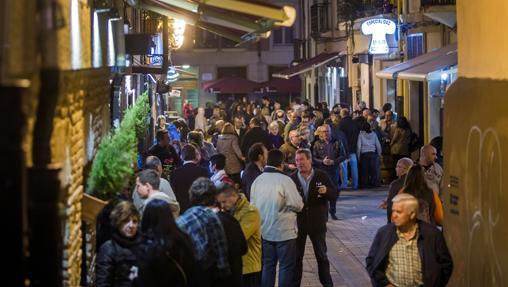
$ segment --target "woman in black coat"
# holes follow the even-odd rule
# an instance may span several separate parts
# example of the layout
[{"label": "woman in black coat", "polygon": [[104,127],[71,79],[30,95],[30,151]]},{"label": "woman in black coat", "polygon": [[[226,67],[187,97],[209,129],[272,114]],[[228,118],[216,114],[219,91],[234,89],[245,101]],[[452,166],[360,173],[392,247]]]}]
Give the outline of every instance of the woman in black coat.
[{"label": "woman in black coat", "polygon": [[149,202],[143,213],[142,225],[143,239],[137,254],[139,265],[139,276],[136,281],[137,286],[149,287],[154,286],[168,287],[193,286],[191,280],[193,271],[196,267],[191,239],[177,227],[169,205],[164,201],[155,199]]},{"label": "woman in black coat", "polygon": [[130,287],[137,275],[137,261],[135,251],[140,242],[140,237],[138,233],[138,224],[140,216],[137,210],[131,202],[127,201],[122,201],[116,205],[110,215],[111,223],[114,229],[111,239],[105,242],[100,248],[98,253],[96,271],[96,286],[100,287],[113,286]]}]

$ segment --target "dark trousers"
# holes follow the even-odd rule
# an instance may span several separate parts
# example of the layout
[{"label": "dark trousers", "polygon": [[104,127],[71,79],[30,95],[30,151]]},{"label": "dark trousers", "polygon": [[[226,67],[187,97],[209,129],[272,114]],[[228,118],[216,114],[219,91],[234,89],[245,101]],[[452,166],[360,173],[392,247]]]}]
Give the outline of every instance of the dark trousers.
[{"label": "dark trousers", "polygon": [[371,186],[369,187],[378,186],[378,154],[374,152],[368,152],[366,153],[362,153],[360,157],[360,168],[361,172],[360,181],[360,185],[363,187]]},{"label": "dark trousers", "polygon": [[296,239],[279,242],[269,241],[262,239],[262,287],[273,287],[275,284],[275,280],[277,263],[279,262],[279,269],[278,286],[283,287],[295,287],[294,281],[296,258]]},{"label": "dark trousers", "polygon": [[[330,273],[330,266],[329,261],[327,257],[327,248],[325,239],[326,237],[326,233],[319,234],[309,235],[313,246],[314,251],[318,266],[319,279],[322,285],[326,287],[330,286],[331,287],[333,286],[333,282]],[[303,259],[307,236],[308,234],[303,230],[299,230],[299,234],[297,240],[297,259],[296,278],[297,282],[296,286],[300,286],[302,277],[303,269]]]},{"label": "dark trousers", "polygon": [[243,274],[242,277],[242,287],[260,287],[261,285],[261,272],[255,272],[253,273]]},{"label": "dark trousers", "polygon": [[333,184],[337,187],[337,192],[333,199],[329,200],[329,210],[330,214],[336,214],[336,209],[337,199],[339,195],[339,191],[338,187],[339,185],[340,171],[340,166],[336,166],[336,167],[329,169],[325,170]]}]

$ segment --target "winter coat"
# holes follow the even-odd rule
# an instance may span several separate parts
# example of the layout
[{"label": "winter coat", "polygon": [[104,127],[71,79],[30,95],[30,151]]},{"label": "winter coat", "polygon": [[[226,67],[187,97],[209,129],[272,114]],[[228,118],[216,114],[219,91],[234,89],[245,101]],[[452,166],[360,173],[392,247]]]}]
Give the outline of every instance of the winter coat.
[{"label": "winter coat", "polygon": [[268,150],[272,150],[272,144],[268,135],[268,133],[261,128],[259,127],[253,127],[246,132],[243,138],[240,147],[241,145],[241,150],[244,156],[247,157],[248,155],[248,151],[251,146],[256,143],[259,142],[263,143]]},{"label": "winter coat", "polygon": [[197,270],[197,263],[195,260],[192,245],[188,236],[182,237],[189,242],[185,243],[179,240],[172,242],[172,248],[162,246],[160,239],[155,238],[150,234],[145,234],[143,238],[142,242],[137,250],[137,254],[139,267],[138,276],[134,283],[134,287],[180,287],[195,286],[193,273]]},{"label": "winter coat", "polygon": [[217,151],[222,154],[225,155],[226,159],[225,169],[226,173],[231,174],[236,174],[240,173],[243,167],[241,157],[242,159],[242,153],[239,146],[238,141],[238,137],[233,134],[223,134],[219,136],[217,143]]},{"label": "winter coat", "polygon": [[[294,182],[304,202],[304,208],[297,215],[298,233],[313,235],[325,233],[327,231],[326,224],[328,220],[328,201],[336,198],[337,194],[337,188],[331,181],[328,175],[323,171],[318,169],[314,169],[314,174],[309,184],[308,196],[305,199],[304,191],[298,176],[298,171],[295,172],[290,176]],[[327,190],[325,194],[323,194],[319,197],[317,184],[318,182],[322,185],[326,186]]]},{"label": "winter coat", "polygon": [[[441,231],[434,226],[424,222],[418,221],[417,223],[419,227],[418,232],[417,244],[421,262],[422,278],[424,287],[437,287],[446,286],[453,270],[453,262]],[[384,226],[379,229],[370,248],[366,261],[366,267],[372,282],[372,286],[387,286],[389,282],[385,273],[388,262],[389,253],[398,240],[395,225],[391,223]]]},{"label": "winter coat", "polygon": [[348,150],[351,154],[357,151],[357,142],[360,130],[357,122],[353,120],[350,116],[345,116],[347,117],[342,118],[339,124],[339,129],[343,131],[346,136],[348,143]]},{"label": "winter coat", "polygon": [[397,128],[399,127],[395,128],[393,134],[390,144],[390,151],[392,155],[408,155],[410,154],[409,150],[409,146],[411,133],[412,132],[408,129]]},{"label": "winter coat", "polygon": [[261,218],[258,209],[249,203],[244,194],[240,194],[241,199],[238,202],[235,208],[233,216],[238,220],[242,229],[245,238],[247,242],[248,249],[247,253],[242,257],[243,267],[243,274],[247,274],[261,271]]},{"label": "winter coat", "polygon": [[100,248],[98,254],[96,266],[96,286],[101,287],[112,286],[129,287],[133,285],[133,281],[137,276],[137,271],[138,265],[137,258],[135,254],[136,250],[140,243],[139,235],[131,240],[122,236],[115,231],[113,234],[112,239],[104,243]]}]

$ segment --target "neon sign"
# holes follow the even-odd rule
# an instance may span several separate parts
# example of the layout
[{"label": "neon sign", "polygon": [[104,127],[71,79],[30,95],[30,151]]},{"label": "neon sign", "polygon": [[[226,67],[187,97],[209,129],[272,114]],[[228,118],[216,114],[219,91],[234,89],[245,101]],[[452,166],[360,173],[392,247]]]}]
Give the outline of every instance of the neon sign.
[{"label": "neon sign", "polygon": [[361,26],[362,33],[365,35],[372,35],[372,39],[370,44],[369,51],[370,54],[386,54],[390,51],[387,43],[386,36],[388,34],[394,34],[396,29],[396,25],[393,21],[386,19],[372,19],[364,22]]}]

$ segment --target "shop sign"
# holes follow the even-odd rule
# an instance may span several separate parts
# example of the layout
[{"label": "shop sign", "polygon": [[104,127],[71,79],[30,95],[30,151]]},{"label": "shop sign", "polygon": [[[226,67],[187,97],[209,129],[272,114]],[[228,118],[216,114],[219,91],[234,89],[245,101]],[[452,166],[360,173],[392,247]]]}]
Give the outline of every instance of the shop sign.
[{"label": "shop sign", "polygon": [[369,54],[388,54],[389,50],[388,44],[386,38],[386,34],[394,34],[396,29],[396,25],[393,21],[386,19],[371,19],[362,23],[361,30],[364,35],[372,35],[372,37],[369,49]]}]

